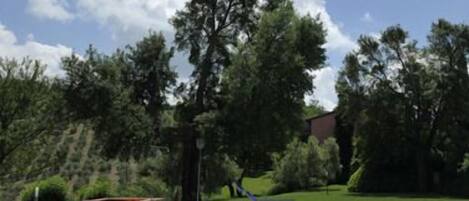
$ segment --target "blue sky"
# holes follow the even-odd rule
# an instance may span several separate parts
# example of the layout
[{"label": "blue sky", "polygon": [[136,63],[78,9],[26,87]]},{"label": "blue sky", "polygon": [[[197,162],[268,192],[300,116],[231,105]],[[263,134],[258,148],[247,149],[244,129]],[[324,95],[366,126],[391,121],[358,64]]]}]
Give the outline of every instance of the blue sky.
[{"label": "blue sky", "polygon": [[[59,65],[60,58],[73,52],[83,54],[89,44],[93,44],[101,52],[110,53],[116,49],[139,39],[151,29],[163,32],[170,42],[174,33],[171,26],[167,23],[168,19],[176,10],[181,8],[186,0],[2,0],[0,4],[0,56],[20,58],[26,56],[43,60],[49,66],[47,73],[51,75],[62,75]],[[325,46],[328,51],[328,67],[314,73],[316,77],[315,82],[316,88],[314,98],[328,109],[333,108],[337,101],[334,89],[336,75],[342,64],[342,59],[346,53],[356,47],[355,40],[362,34],[368,34],[377,35],[387,26],[399,24],[409,31],[411,38],[418,40],[420,45],[424,44],[432,22],[439,18],[445,18],[454,23],[467,23],[469,19],[469,1],[465,0],[364,0],[293,0],[299,13],[304,14],[309,13],[320,14],[328,31],[328,42]],[[186,80],[192,68],[186,61],[186,56],[180,52],[173,60],[173,64],[180,75],[180,80]]]}]

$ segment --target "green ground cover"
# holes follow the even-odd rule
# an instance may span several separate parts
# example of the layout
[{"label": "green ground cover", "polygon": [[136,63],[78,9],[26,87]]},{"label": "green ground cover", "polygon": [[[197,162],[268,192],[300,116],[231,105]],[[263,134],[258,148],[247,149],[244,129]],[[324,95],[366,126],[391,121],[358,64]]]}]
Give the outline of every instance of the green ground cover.
[{"label": "green ground cover", "polygon": [[[273,183],[271,180],[270,173],[268,173],[255,178],[246,178],[243,182],[245,189],[256,195],[259,201],[370,201],[375,200],[382,201],[459,201],[467,200],[469,199],[457,198],[453,198],[445,196],[435,195],[400,194],[365,194],[349,193],[347,190],[345,185],[332,185],[327,188],[328,190],[324,187],[305,192],[298,192],[288,193],[272,196],[267,196],[268,190],[272,187]],[[238,198],[232,199],[229,197],[229,193],[226,187],[222,189],[220,194],[211,196],[210,201],[250,201],[246,198]]]}]

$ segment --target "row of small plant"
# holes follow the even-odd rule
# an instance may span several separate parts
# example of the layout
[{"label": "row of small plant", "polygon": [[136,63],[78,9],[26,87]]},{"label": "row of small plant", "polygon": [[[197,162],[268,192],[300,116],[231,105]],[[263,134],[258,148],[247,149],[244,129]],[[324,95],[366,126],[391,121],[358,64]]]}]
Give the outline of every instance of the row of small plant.
[{"label": "row of small plant", "polygon": [[60,167],[64,167],[67,161],[67,154],[69,151],[70,142],[71,144],[74,140],[72,135],[76,130],[76,126],[72,125],[71,128],[64,132],[65,135],[55,136],[51,136],[49,140],[50,144],[49,146],[45,146],[33,161],[28,168],[28,174],[22,179],[15,182],[3,181],[9,183],[6,188],[0,191],[3,191],[0,196],[1,200],[15,200],[18,196],[26,183],[33,181],[41,180],[57,174],[60,172]]},{"label": "row of small plant", "polygon": [[[43,169],[36,174],[31,176],[28,180],[12,183],[8,189],[0,189],[1,198],[8,200],[15,200],[27,182],[47,180],[54,175],[59,175],[64,181],[70,181],[77,176],[73,183],[65,182],[67,190],[78,191],[85,187],[91,182],[95,182],[101,178],[107,178],[113,166],[111,161],[106,161],[99,156],[99,147],[93,141],[86,156],[83,148],[86,144],[86,140],[88,136],[88,128],[80,129],[80,125],[72,125],[70,129],[65,131],[65,135],[54,137],[56,138],[50,140],[56,143],[51,146],[47,146],[31,166],[30,169],[36,169],[47,164],[49,168]],[[151,180],[147,181],[144,179],[136,179],[132,169],[127,162],[116,162],[118,182],[114,188],[125,189],[120,192],[137,192],[147,188],[135,186],[147,186],[156,185],[161,187],[160,182],[153,184]],[[86,157],[86,161],[81,168],[80,162]],[[75,142],[75,149],[71,151],[71,145]],[[130,183],[135,180],[135,184]],[[130,186],[126,188],[120,186]],[[145,191],[152,191],[148,189]],[[156,190],[159,192],[162,190]]]},{"label": "row of small plant", "polygon": [[141,178],[136,183],[125,186],[114,186],[112,182],[106,177],[98,178],[95,183],[82,186],[79,190],[72,194],[67,194],[68,190],[67,180],[59,176],[54,176],[46,179],[28,184],[20,193],[20,201],[35,201],[35,191],[36,187],[39,188],[39,200],[68,201],[94,199],[117,196],[126,196],[157,197],[163,197],[167,195],[167,188],[165,184],[158,180],[147,178]]}]

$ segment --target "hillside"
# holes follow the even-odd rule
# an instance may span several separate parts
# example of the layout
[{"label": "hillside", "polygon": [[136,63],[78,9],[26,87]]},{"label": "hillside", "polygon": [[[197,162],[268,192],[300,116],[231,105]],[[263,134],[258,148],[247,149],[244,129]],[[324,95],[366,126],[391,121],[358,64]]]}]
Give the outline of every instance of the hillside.
[{"label": "hillside", "polygon": [[[32,160],[28,168],[30,173],[27,175],[11,176],[6,179],[5,185],[0,186],[0,200],[15,200],[25,184],[34,181],[54,175],[59,175],[69,181],[69,193],[73,193],[83,185],[95,182],[100,177],[107,177],[112,180],[114,184],[127,184],[136,181],[138,165],[133,159],[128,162],[124,162],[116,160],[111,160],[107,161],[99,156],[93,131],[82,124],[78,125],[73,125],[60,136],[53,136],[48,139],[47,146],[41,149],[38,157]],[[38,169],[41,171],[32,171]]]}]

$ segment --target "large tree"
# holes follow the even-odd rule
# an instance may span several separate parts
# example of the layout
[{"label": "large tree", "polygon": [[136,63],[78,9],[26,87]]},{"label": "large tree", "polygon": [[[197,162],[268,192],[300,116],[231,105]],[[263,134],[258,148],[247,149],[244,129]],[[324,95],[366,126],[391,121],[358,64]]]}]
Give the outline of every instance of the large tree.
[{"label": "large tree", "polygon": [[161,117],[166,101],[166,95],[175,83],[176,75],[169,63],[173,51],[166,48],[163,36],[151,31],[148,36],[137,42],[135,46],[128,46],[126,50],[118,50],[111,56],[100,54],[93,48],[89,49],[83,60],[73,55],[63,59],[63,67],[66,72],[66,76],[64,80],[64,90],[68,108],[76,119],[93,119],[92,126],[96,129],[97,139],[101,141],[103,154],[109,157],[120,157],[127,158],[131,156],[138,157],[150,153],[151,147],[158,144],[161,136]]},{"label": "large tree", "polygon": [[[272,153],[282,151],[293,136],[303,134],[304,130],[304,115],[303,111],[305,95],[313,93],[313,77],[310,72],[322,68],[325,61],[325,50],[322,46],[325,42],[325,31],[319,19],[308,16],[301,17],[296,14],[291,1],[287,1],[277,4],[275,9],[265,10],[261,17],[256,31],[251,42],[243,46],[233,57],[233,63],[226,71],[223,78],[224,88],[223,92],[225,96],[224,120],[226,152],[230,153],[243,170],[244,173],[269,168]],[[238,182],[241,183],[243,174]]]},{"label": "large tree", "polygon": [[[457,167],[468,148],[468,138],[469,82],[467,64],[467,58],[469,51],[469,27],[465,25],[454,25],[444,20],[440,20],[432,25],[428,47],[418,48],[416,42],[408,39],[408,34],[400,26],[393,26],[386,29],[379,38],[363,36],[358,40],[359,49],[347,55],[344,61],[345,67],[340,73],[337,85],[339,97],[339,111],[346,121],[354,125],[356,140],[356,158],[362,170],[358,171],[362,176],[354,175],[363,180],[362,184],[368,186],[360,190],[378,191],[389,190],[417,190],[421,191],[436,190],[443,181],[448,186],[451,180],[436,179],[431,180],[427,178],[439,178],[432,173],[437,173],[448,178],[455,178]],[[378,180],[374,177],[379,172],[389,175]],[[390,184],[401,181],[400,185]],[[440,184],[434,183],[439,180]]]},{"label": "large tree", "polygon": [[179,50],[185,51],[189,53],[189,62],[195,66],[192,76],[193,80],[183,104],[179,105],[179,117],[183,139],[182,167],[182,201],[191,201],[196,200],[197,172],[198,151],[196,148],[196,140],[200,135],[196,128],[195,121],[196,117],[217,108],[217,92],[219,88],[219,78],[221,70],[230,64],[230,49],[236,46],[240,36],[250,36],[250,32],[255,15],[256,0],[192,0],[187,2],[184,8],[178,11],[171,21],[176,31],[175,38],[175,42]]}]

